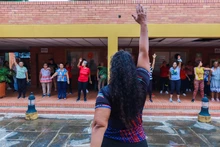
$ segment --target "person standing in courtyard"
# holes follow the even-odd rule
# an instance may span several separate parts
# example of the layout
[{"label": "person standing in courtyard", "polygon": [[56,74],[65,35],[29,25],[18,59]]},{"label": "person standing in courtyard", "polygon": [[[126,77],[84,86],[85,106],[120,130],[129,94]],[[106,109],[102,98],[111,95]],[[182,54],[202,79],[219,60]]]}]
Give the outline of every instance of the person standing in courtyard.
[{"label": "person standing in courtyard", "polygon": [[91,147],[147,147],[146,135],[143,128],[142,119],[142,113],[146,99],[147,92],[150,81],[150,72],[149,49],[149,42],[147,26],[147,21],[146,12],[142,6],[138,5],[136,9],[137,13],[137,16],[133,16],[135,20],[140,26],[141,30],[139,44],[139,52],[137,66],[135,64],[130,53],[122,50],[119,51],[112,57],[111,62],[110,76],[109,85],[106,86],[99,91],[96,102],[94,119],[92,125]]},{"label": "person standing in courtyard", "polygon": [[156,54],[153,54],[152,58],[153,57],[152,67],[151,65],[150,68],[150,85],[148,87],[148,93],[150,102],[153,102],[152,98],[152,94],[153,82],[153,71],[155,66]]},{"label": "person standing in courtyard", "polygon": [[16,59],[14,56],[14,63],[16,67],[16,77],[18,85],[18,99],[21,98],[22,95],[24,99],[26,95],[26,89],[28,81],[29,83],[28,75],[28,71],[26,67],[24,67],[24,63],[21,61],[20,60],[18,64],[16,61]]},{"label": "person standing in courtyard", "polygon": [[170,69],[169,75],[171,91],[170,89],[170,97],[169,101],[172,102],[173,102],[173,96],[174,90],[176,90],[177,96],[177,102],[180,103],[181,103],[180,97],[181,83],[180,72],[182,60],[181,61],[181,57],[182,56],[178,55],[177,60],[177,62],[173,62],[173,66]]},{"label": "person standing in courtyard", "polygon": [[169,83],[168,85],[169,81],[169,67],[167,66],[167,62],[165,61],[164,60],[160,68],[160,93],[161,95],[164,91],[166,94],[169,94],[168,89]]},{"label": "person standing in courtyard", "polygon": [[55,73],[52,75],[51,79],[52,79],[57,76],[57,81],[58,93],[58,97],[59,101],[61,99],[65,99],[67,98],[66,95],[67,84],[70,84],[68,73],[68,71],[64,68],[64,64],[62,63],[59,64],[59,69],[57,69]]},{"label": "person standing in courtyard", "polygon": [[[210,83],[209,78],[210,74],[210,70],[204,70],[204,93],[206,96],[210,96]],[[205,67],[208,68],[209,68],[209,66],[207,63]]]},{"label": "person standing in courtyard", "polygon": [[186,65],[182,64],[180,72],[181,84],[181,91],[184,97],[185,95],[186,97],[186,90],[188,81],[190,81],[190,79],[188,75],[186,73],[185,66]]},{"label": "person standing in courtyard", "polygon": [[[213,64],[213,66],[210,72],[209,81],[210,85],[211,95],[212,96],[211,100],[213,101],[217,100],[215,101],[219,102],[220,94],[219,96],[220,90],[220,69],[218,61],[215,61]],[[215,96],[216,93],[216,99],[215,99],[214,95]]]},{"label": "person standing in courtyard", "polygon": [[191,87],[193,87],[192,84],[193,86],[194,76],[193,74],[194,68],[192,65],[192,62],[190,61],[188,61],[188,64],[186,66],[186,73],[188,76],[190,80],[188,80],[186,91],[189,92],[191,92],[193,88]]},{"label": "person standing in courtyard", "polygon": [[78,65],[78,67],[80,71],[79,70],[78,85],[78,97],[76,101],[80,101],[81,93],[82,90],[83,92],[84,96],[84,100],[86,103],[87,99],[87,88],[88,82],[89,80],[90,84],[92,84],[90,72],[90,70],[87,66],[87,62],[86,60],[82,60],[82,58],[80,58],[77,67]]},{"label": "person standing in courtyard", "polygon": [[104,86],[107,81],[107,74],[108,70],[107,72],[107,67],[104,66],[104,63],[101,63],[99,67],[98,65],[97,71],[97,75],[98,85],[98,90],[99,90],[104,87]]},{"label": "person standing in courtyard", "polygon": [[46,63],[44,63],[43,67],[40,72],[39,77],[42,88],[43,93],[42,96],[43,98],[47,96],[50,97],[51,95],[51,86],[50,88],[52,80],[50,78],[51,75],[50,68],[48,68],[48,64]]},{"label": "person standing in courtyard", "polygon": [[204,70],[212,70],[209,68],[202,67],[203,64],[201,60],[197,60],[199,61],[196,61],[196,67],[194,69],[195,78],[194,81],[194,88],[193,97],[191,101],[194,102],[198,91],[200,88],[200,92],[202,99],[204,96]]},{"label": "person standing in courtyard", "polygon": [[69,80],[70,82],[67,86],[67,91],[69,91],[69,95],[70,94],[74,93],[72,91],[72,68],[68,62],[67,64],[66,62],[65,67],[68,72]]},{"label": "person standing in courtyard", "polygon": [[[48,67],[50,68],[51,72],[51,76],[55,73],[58,68],[58,67],[53,58],[49,59]],[[57,81],[56,77],[52,79],[52,81],[51,85],[52,83],[51,88],[51,92],[52,90],[53,85],[54,87],[54,91],[57,91]]]}]

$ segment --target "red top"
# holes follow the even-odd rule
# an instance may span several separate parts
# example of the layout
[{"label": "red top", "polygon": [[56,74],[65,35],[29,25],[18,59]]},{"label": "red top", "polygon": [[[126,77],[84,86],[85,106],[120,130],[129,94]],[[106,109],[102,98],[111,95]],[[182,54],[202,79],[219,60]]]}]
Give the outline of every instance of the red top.
[{"label": "red top", "polygon": [[183,69],[181,69],[180,72],[180,78],[183,80],[187,79],[186,78],[186,71]]},{"label": "red top", "polygon": [[162,66],[160,69],[160,77],[168,77],[169,73],[169,68],[165,66]]},{"label": "red top", "polygon": [[89,77],[90,73],[90,69],[86,67],[80,66],[79,69],[80,69],[78,81],[81,82],[88,82]]},{"label": "red top", "polygon": [[71,70],[72,70],[71,66],[70,66],[65,69],[69,72],[68,73],[69,78],[72,78],[72,75]]}]

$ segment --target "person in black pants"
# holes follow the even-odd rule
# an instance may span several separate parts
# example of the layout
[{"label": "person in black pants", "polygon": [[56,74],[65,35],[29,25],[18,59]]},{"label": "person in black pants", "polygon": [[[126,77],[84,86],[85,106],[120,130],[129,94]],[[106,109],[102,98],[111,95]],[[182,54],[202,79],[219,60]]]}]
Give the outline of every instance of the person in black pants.
[{"label": "person in black pants", "polygon": [[28,72],[26,67],[24,67],[24,63],[20,61],[18,65],[15,58],[14,57],[14,62],[16,66],[16,72],[17,70],[16,75],[18,86],[18,90],[19,96],[18,94],[18,99],[22,97],[21,96],[22,94],[24,99],[25,98],[26,92],[27,82],[29,81],[28,78]]},{"label": "person in black pants", "polygon": [[90,83],[91,84],[92,84],[90,72],[90,70],[87,66],[86,68],[87,64],[87,61],[86,60],[82,60],[82,58],[80,58],[78,64],[79,65],[77,65],[80,70],[79,72],[78,85],[78,97],[76,101],[79,101],[81,96],[81,91],[83,91],[84,95],[84,100],[86,103],[87,99],[86,94],[87,94],[86,90],[88,82],[89,79]]},{"label": "person in black pants", "polygon": [[150,102],[153,102],[152,97],[152,86],[153,82],[152,84],[153,80],[153,72],[155,65],[156,54],[153,55],[153,59],[152,66],[150,68],[150,85],[148,86],[148,90],[149,98]]}]

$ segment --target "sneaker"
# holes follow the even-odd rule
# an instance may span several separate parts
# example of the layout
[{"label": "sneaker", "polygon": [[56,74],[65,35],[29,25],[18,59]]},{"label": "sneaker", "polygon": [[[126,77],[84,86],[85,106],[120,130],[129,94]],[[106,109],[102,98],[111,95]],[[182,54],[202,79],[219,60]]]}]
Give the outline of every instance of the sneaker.
[{"label": "sneaker", "polygon": [[169,101],[172,102],[173,102],[172,98],[170,98]]},{"label": "sneaker", "polygon": [[20,95],[16,98],[20,99],[21,97],[21,95]]},{"label": "sneaker", "polygon": [[186,96],[185,92],[184,94],[183,92],[183,96]]},{"label": "sneaker", "polygon": [[160,94],[164,93],[162,92],[164,91],[160,91]]},{"label": "sneaker", "polygon": [[189,89],[189,93],[190,92],[193,90]]},{"label": "sneaker", "polygon": [[51,97],[51,94],[46,95],[49,97]]},{"label": "sneaker", "polygon": [[164,93],[169,94],[169,92],[167,91]]},{"label": "sneaker", "polygon": [[77,98],[76,102],[80,101],[80,98]]},{"label": "sneaker", "polygon": [[192,99],[191,102],[195,102],[195,99]]},{"label": "sneaker", "polygon": [[86,93],[90,93],[89,92],[86,88]]},{"label": "sneaker", "polygon": [[214,102],[216,100],[213,98],[211,98],[211,101]]},{"label": "sneaker", "polygon": [[187,92],[190,90],[186,89],[186,93]]},{"label": "sneaker", "polygon": [[152,98],[151,100],[150,98],[150,102],[153,102]]},{"label": "sneaker", "polygon": [[46,97],[46,94],[44,94],[43,93],[42,98]]},{"label": "sneaker", "polygon": [[181,100],[179,99],[176,101],[179,103],[181,103]]},{"label": "sneaker", "polygon": [[86,100],[88,99],[84,98],[84,102],[88,101]]},{"label": "sneaker", "polygon": [[12,90],[12,88],[8,87],[7,90]]},{"label": "sneaker", "polygon": [[216,101],[219,102],[219,98],[216,98]]},{"label": "sneaker", "polygon": [[68,93],[71,95],[72,93],[73,92]]}]

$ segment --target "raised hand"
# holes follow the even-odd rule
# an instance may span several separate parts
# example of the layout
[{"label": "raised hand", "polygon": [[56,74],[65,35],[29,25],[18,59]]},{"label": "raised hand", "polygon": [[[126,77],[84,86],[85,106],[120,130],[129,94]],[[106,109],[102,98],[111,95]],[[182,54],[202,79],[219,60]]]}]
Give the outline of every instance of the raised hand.
[{"label": "raised hand", "polygon": [[178,60],[182,59],[181,58],[180,54],[179,56],[178,54]]},{"label": "raised hand", "polygon": [[152,57],[155,59],[157,57],[156,53],[155,55],[154,53]]},{"label": "raised hand", "polygon": [[82,58],[81,59],[80,57],[79,62],[82,62]]},{"label": "raised hand", "polygon": [[136,15],[132,15],[132,16],[136,22],[142,25],[146,25],[147,23],[147,15],[146,11],[143,7],[142,5],[138,4],[138,6],[136,8],[136,12],[137,14]]}]

